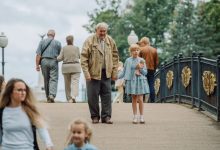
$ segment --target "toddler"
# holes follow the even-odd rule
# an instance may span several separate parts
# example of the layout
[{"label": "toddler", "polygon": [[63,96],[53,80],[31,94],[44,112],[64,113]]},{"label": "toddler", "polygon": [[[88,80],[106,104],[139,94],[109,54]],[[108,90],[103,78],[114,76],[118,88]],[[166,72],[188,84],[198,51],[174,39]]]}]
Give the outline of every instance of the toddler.
[{"label": "toddler", "polygon": [[[115,87],[116,87],[118,91],[117,90],[117,94],[113,101],[119,103],[119,102],[123,102],[124,88],[124,79],[123,78],[121,79],[117,79],[115,83]],[[123,62],[119,61],[118,66],[118,70],[119,72],[123,70]]]},{"label": "toddler", "polygon": [[92,135],[92,131],[88,124],[86,122],[79,119],[71,123],[69,127],[69,134],[67,138],[67,147],[63,150],[88,150],[86,149],[93,150],[97,150],[97,148],[89,143]]}]

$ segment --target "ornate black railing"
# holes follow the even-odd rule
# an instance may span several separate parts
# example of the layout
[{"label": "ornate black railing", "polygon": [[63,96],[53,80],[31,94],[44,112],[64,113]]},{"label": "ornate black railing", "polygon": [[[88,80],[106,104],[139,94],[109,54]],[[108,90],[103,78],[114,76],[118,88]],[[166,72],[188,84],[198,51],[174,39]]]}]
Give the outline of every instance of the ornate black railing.
[{"label": "ornate black railing", "polygon": [[199,110],[208,112],[215,120],[220,121],[220,56],[217,57],[217,60],[213,60],[209,59],[203,57],[202,53],[197,53],[193,52],[192,56],[184,58],[182,54],[177,55],[179,56],[174,56],[173,60],[169,62],[165,62],[161,64],[159,69],[155,75],[155,84],[154,82],[156,97],[156,102],[171,102],[186,103],[192,105],[192,107],[197,107]]}]

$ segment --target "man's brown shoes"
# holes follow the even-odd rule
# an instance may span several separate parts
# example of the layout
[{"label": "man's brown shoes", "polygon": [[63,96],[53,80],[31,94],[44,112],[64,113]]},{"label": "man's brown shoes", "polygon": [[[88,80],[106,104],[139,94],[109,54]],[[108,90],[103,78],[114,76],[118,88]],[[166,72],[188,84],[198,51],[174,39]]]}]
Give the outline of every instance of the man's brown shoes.
[{"label": "man's brown shoes", "polygon": [[97,118],[93,118],[92,121],[93,124],[95,124],[99,123],[99,119]]}]

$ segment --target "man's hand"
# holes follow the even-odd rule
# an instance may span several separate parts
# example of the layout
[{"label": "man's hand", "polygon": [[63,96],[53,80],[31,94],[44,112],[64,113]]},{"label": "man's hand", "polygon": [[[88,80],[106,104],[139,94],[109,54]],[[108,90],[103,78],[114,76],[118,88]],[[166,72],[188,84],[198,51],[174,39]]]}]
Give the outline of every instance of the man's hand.
[{"label": "man's hand", "polygon": [[36,71],[40,71],[40,65],[37,65],[36,67]]},{"label": "man's hand", "polygon": [[116,77],[112,77],[111,80],[116,81],[118,79]]},{"label": "man's hand", "polygon": [[90,73],[86,78],[85,76],[86,80],[86,81],[90,81],[91,80]]}]

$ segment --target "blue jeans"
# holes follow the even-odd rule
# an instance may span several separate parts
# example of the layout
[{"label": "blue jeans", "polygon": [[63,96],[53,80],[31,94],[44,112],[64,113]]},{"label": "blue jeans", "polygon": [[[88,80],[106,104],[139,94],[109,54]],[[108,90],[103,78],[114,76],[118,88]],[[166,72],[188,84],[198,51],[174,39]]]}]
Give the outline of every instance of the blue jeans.
[{"label": "blue jeans", "polygon": [[150,91],[150,97],[149,101],[150,103],[154,103],[155,101],[155,96],[154,81],[154,75],[155,71],[154,70],[150,70],[148,69],[147,77]]}]

